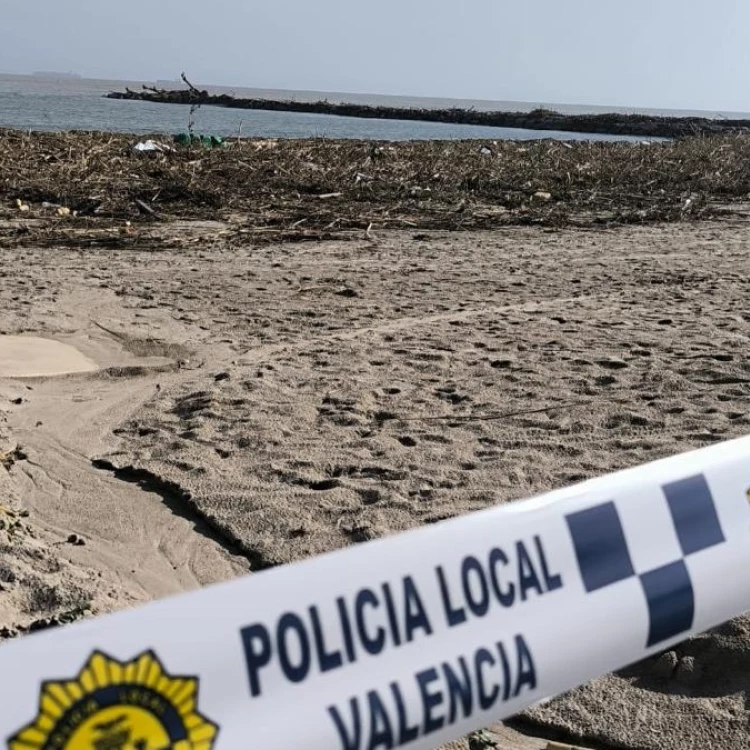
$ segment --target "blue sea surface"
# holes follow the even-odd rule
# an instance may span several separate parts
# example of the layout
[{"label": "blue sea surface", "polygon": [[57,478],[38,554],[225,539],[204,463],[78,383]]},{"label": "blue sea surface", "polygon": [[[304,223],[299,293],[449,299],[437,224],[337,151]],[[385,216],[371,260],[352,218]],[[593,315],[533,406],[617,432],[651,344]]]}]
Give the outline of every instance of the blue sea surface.
[{"label": "blue sea surface", "polygon": [[[138,90],[140,83],[69,78],[58,79],[30,76],[0,76],[0,127],[37,131],[97,131],[142,134],[174,134],[187,131],[191,114],[188,106],[107,99],[102,96],[109,91],[123,91],[126,85]],[[318,137],[385,140],[530,139],[548,138],[570,140],[643,140],[631,137],[395,120],[366,119],[305,113],[239,110],[203,105],[192,115],[195,132],[215,135],[272,138],[305,138]],[[505,102],[464,102],[396,97],[239,89],[212,89],[248,97],[254,96],[281,99],[347,101],[377,105],[428,107],[473,106],[477,109],[529,109],[529,105]]]}]

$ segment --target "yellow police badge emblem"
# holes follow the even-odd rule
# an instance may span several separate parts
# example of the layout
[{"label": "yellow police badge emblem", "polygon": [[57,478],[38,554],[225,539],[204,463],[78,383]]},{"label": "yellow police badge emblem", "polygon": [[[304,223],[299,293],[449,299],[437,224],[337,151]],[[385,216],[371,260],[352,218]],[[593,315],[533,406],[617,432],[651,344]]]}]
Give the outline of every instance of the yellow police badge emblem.
[{"label": "yellow police badge emblem", "polygon": [[211,750],[219,728],[197,712],[198,677],[170,676],[152,651],[147,651],[128,662],[120,662],[100,652],[93,654],[75,679],[49,681],[42,684],[38,714],[35,720],[8,740],[9,750]]}]

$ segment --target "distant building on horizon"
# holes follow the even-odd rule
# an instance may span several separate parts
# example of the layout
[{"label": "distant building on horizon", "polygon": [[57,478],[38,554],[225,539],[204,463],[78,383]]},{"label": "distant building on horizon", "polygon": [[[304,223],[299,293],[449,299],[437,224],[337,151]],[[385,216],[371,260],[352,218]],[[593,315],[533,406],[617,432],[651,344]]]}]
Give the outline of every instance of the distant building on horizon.
[{"label": "distant building on horizon", "polygon": [[156,82],[156,88],[163,88],[170,87],[173,89],[177,89],[186,88],[185,84],[178,78],[174,79],[158,79]]},{"label": "distant building on horizon", "polygon": [[80,79],[83,77],[79,74],[71,72],[41,71],[37,71],[32,73],[32,76],[36,77],[52,79]]}]

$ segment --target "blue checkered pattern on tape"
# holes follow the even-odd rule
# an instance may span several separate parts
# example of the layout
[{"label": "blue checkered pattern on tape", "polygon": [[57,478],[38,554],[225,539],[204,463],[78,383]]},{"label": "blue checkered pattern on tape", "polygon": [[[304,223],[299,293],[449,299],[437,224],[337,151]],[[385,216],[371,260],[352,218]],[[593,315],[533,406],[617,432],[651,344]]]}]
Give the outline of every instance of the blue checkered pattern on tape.
[{"label": "blue checkered pattern on tape", "polygon": [[693,624],[695,604],[693,585],[686,562],[686,557],[725,542],[712,494],[703,475],[697,475],[686,479],[667,484],[662,487],[683,557],[663,566],[642,572],[636,572],[618,511],[614,502],[607,502],[566,516],[585,589],[592,593],[631,578],[637,575],[647,602],[649,617],[648,648],[691,630]]}]

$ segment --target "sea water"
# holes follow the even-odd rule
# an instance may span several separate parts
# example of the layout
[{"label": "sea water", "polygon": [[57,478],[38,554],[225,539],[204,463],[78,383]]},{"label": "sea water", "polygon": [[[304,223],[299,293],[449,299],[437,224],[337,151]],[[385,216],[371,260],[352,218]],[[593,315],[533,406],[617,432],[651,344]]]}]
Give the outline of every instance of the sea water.
[{"label": "sea water", "polygon": [[[107,99],[102,96],[109,91],[123,91],[126,86],[140,90],[141,82],[107,81],[69,77],[0,75],[0,127],[39,131],[98,131],[140,134],[173,134],[187,131],[191,115],[189,106]],[[467,139],[530,139],[549,138],[575,140],[643,140],[629,137],[396,120],[365,119],[306,113],[241,110],[202,105],[192,116],[195,132],[224,136],[303,138],[319,137],[386,140]],[[213,93],[228,93],[247,98],[294,99],[298,101],[315,101],[325,99],[330,101],[401,107],[445,108],[455,107],[491,111],[521,111],[548,105],[508,102],[471,101],[320,92],[283,91],[219,87],[205,87]],[[613,108],[580,107],[553,105],[553,109],[573,114],[600,111],[613,111]],[[173,89],[185,87],[179,82],[158,82],[161,87]]]}]

